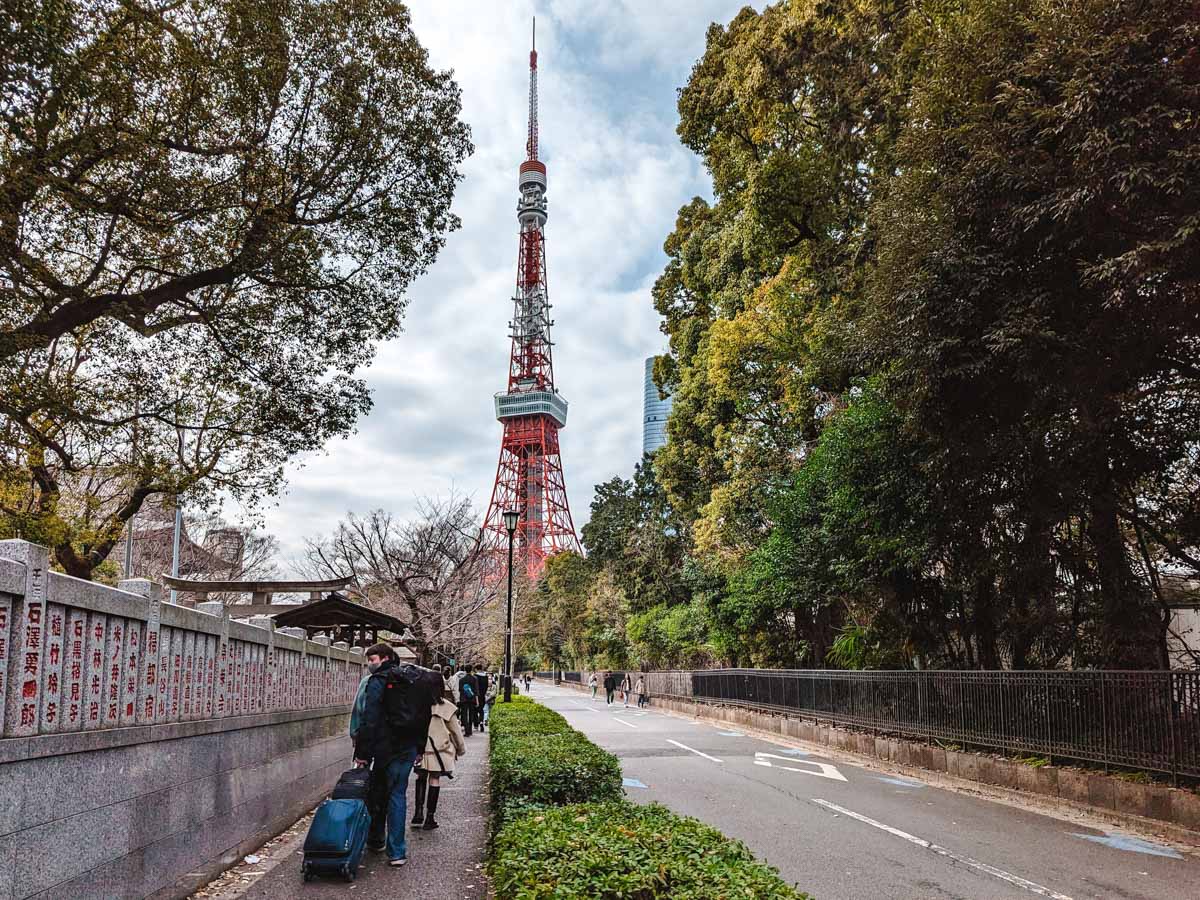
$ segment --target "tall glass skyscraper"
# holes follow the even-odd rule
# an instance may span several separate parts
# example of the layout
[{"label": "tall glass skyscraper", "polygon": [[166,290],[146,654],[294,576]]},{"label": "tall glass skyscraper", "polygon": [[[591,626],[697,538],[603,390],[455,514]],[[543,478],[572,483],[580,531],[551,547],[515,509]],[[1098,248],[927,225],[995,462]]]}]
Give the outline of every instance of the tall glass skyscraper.
[{"label": "tall glass skyscraper", "polygon": [[653,380],[653,366],[655,357],[646,358],[644,365],[643,441],[643,453],[653,452],[667,443],[666,425],[672,406],[672,400],[670,396],[665,399],[660,399],[658,389]]}]

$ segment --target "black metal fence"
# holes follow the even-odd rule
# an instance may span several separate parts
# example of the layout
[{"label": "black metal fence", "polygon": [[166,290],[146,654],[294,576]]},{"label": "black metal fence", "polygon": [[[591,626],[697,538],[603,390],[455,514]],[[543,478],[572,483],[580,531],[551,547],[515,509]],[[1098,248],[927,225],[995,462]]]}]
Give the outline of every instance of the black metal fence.
[{"label": "black metal fence", "polygon": [[[862,671],[725,669],[700,671],[663,671],[646,673],[648,695],[727,704],[794,714],[886,733],[1200,778],[1200,671]],[[564,673],[564,680],[581,681],[581,673]]]}]

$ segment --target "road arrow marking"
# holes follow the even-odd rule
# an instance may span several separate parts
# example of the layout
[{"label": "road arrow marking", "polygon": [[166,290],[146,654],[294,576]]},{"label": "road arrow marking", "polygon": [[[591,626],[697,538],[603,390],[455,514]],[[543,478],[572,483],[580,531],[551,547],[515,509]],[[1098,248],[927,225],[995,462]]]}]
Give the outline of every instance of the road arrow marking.
[{"label": "road arrow marking", "polygon": [[[813,760],[805,760],[786,757],[756,751],[754,761],[756,765],[783,769],[844,782],[848,781],[835,766]],[[800,765],[817,767],[818,771],[808,769],[796,768],[796,764]],[[781,760],[794,765],[778,765],[770,760]]]}]

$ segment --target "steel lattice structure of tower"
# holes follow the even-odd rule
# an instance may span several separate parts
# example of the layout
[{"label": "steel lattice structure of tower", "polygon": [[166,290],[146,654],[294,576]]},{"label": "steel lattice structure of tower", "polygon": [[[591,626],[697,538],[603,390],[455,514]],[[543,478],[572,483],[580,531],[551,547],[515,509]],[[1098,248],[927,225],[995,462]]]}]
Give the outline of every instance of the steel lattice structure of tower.
[{"label": "steel lattice structure of tower", "polygon": [[501,514],[506,510],[522,511],[515,538],[517,553],[531,576],[539,576],[547,557],[564,550],[580,551],[570,512],[560,454],[559,431],[566,424],[567,402],[555,389],[547,286],[544,226],[547,218],[546,193],[546,166],[538,158],[537,55],[535,42],[530,54],[529,110],[526,160],[520,165],[518,215],[520,234],[516,286],[511,334],[511,357],[506,391],[495,395],[495,413],[504,429],[495,483],[480,538],[481,546],[495,562],[494,571],[502,573],[508,538]]}]

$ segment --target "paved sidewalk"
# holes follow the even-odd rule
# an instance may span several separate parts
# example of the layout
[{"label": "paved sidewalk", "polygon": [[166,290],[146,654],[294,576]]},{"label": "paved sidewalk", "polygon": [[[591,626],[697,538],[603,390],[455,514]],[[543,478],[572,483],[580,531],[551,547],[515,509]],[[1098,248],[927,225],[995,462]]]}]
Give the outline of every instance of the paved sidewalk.
[{"label": "paved sidewalk", "polygon": [[[443,779],[437,817],[440,827],[430,832],[409,830],[408,840],[409,865],[399,869],[389,868],[385,854],[366,852],[356,882],[350,883],[334,878],[304,883],[301,876],[302,845],[310,816],[296,825],[294,834],[262,852],[256,864],[243,863],[194,896],[203,900],[278,900],[285,897],[312,900],[351,896],[413,897],[422,900],[486,900],[489,891],[483,869],[487,832],[487,733],[477,732],[467,740],[467,754],[459,761],[454,780]],[[410,780],[408,801],[411,816],[415,777]]]}]

